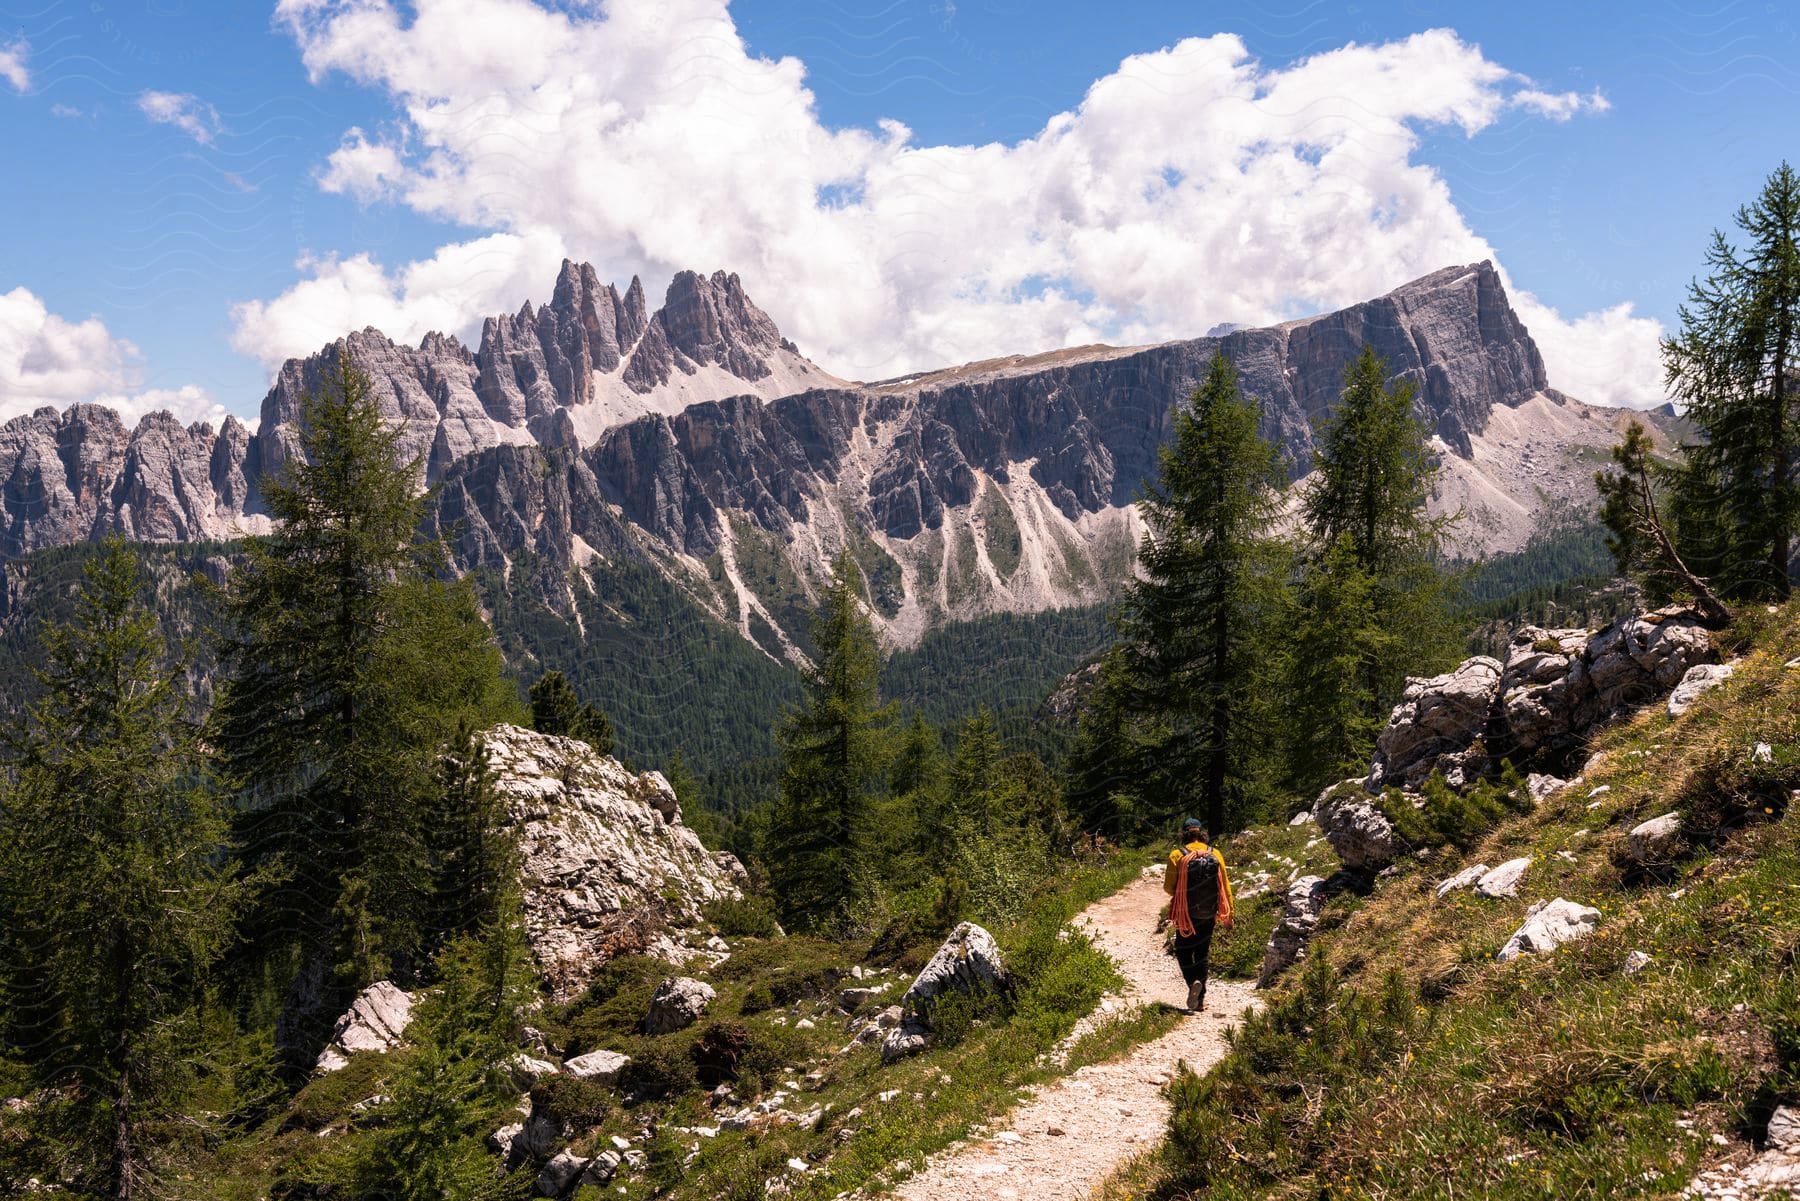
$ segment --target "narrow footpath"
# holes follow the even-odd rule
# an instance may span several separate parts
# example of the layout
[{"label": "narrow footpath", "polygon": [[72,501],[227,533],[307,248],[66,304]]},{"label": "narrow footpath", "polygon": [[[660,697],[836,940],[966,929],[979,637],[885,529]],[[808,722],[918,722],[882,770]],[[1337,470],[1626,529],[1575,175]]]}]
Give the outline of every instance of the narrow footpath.
[{"label": "narrow footpath", "polygon": [[[1035,1090],[985,1137],[952,1147],[929,1160],[924,1170],[904,1183],[893,1195],[908,1201],[1072,1201],[1086,1197],[1128,1159],[1157,1145],[1165,1131],[1169,1108],[1160,1091],[1181,1061],[1202,1073],[1224,1056],[1224,1030],[1257,1003],[1251,982],[1214,980],[1209,984],[1206,1012],[1184,1018],[1172,1032],[1112,1062],[1085,1067]],[[1164,953],[1155,926],[1164,898],[1159,869],[1086,909],[1075,920],[1118,965],[1127,982],[1123,1005],[1159,1002],[1180,1008],[1185,1002],[1185,988],[1174,960]]]}]

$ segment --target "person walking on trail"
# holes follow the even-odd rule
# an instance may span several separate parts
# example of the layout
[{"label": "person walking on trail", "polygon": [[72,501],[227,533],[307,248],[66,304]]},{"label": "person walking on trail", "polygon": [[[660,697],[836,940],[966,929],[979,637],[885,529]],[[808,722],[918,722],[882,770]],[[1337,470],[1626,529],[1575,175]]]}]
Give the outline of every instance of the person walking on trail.
[{"label": "person walking on trail", "polygon": [[1204,1009],[1210,947],[1216,925],[1230,928],[1233,916],[1233,899],[1226,866],[1220,852],[1209,843],[1208,832],[1199,820],[1190,818],[1183,822],[1181,846],[1171,852],[1164,876],[1164,891],[1170,895],[1170,919],[1176,932],[1172,948],[1188,988],[1186,1009],[1193,1014]]}]

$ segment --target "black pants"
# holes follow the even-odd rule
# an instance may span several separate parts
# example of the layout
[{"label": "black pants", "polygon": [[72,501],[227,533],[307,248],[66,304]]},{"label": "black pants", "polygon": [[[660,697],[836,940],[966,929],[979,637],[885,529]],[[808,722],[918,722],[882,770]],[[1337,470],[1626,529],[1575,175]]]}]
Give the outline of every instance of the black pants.
[{"label": "black pants", "polygon": [[1209,921],[1196,924],[1196,932],[1191,938],[1177,934],[1173,944],[1173,950],[1185,982],[1191,986],[1197,983],[1201,986],[1203,996],[1208,973],[1210,947],[1216,922]]}]

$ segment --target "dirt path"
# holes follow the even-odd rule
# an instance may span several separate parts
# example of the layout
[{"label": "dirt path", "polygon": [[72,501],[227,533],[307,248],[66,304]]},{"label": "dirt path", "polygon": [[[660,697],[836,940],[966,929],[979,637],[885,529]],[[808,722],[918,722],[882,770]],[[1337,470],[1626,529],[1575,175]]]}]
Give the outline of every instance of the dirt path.
[{"label": "dirt path", "polygon": [[[1128,1158],[1155,1146],[1165,1132],[1168,1107],[1160,1091],[1179,1061],[1204,1072],[1224,1054],[1223,1030],[1256,1002],[1250,983],[1214,980],[1209,984],[1206,1013],[1184,1018],[1175,1030],[1116,1061],[1085,1067],[1039,1089],[996,1125],[996,1134],[947,1149],[894,1193],[907,1201],[1062,1201],[1086,1197]],[[1159,870],[1089,907],[1076,919],[1118,964],[1128,983],[1125,1004],[1159,1001],[1177,1007],[1185,1005],[1185,989],[1173,959],[1165,954],[1154,925],[1164,899]]]}]

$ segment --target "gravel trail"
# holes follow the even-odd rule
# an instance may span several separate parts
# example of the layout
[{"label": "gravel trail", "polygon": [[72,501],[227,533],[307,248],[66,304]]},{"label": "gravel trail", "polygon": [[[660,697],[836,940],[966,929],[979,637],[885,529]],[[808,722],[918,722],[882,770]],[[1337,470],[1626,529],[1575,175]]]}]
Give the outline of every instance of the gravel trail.
[{"label": "gravel trail", "polygon": [[[1034,1091],[1016,1109],[996,1122],[993,1134],[945,1149],[893,1194],[907,1201],[1061,1201],[1086,1197],[1128,1158],[1154,1147],[1164,1135],[1169,1108],[1160,1091],[1180,1060],[1198,1072],[1210,1068],[1225,1054],[1224,1030],[1257,1002],[1250,983],[1212,979],[1205,1013],[1189,1017],[1163,1038],[1141,1045],[1122,1059],[1083,1068]],[[1164,899],[1158,867],[1125,888],[1087,908],[1076,920],[1117,963],[1127,982],[1124,1004],[1159,1002],[1178,1007],[1185,1005],[1185,989],[1173,958],[1165,954],[1155,926]]]}]

